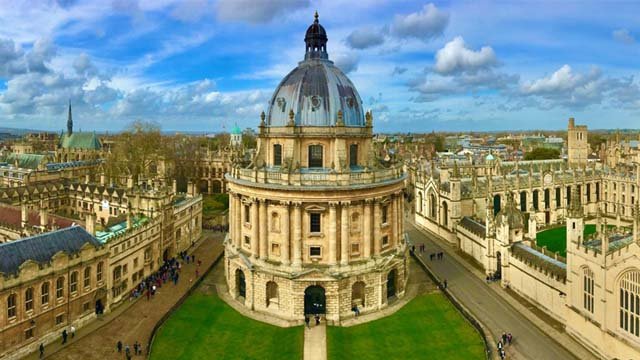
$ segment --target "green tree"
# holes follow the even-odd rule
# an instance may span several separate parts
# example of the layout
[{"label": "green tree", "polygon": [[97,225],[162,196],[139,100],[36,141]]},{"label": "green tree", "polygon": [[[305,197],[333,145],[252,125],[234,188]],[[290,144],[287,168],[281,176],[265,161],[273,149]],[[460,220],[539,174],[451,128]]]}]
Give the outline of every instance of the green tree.
[{"label": "green tree", "polygon": [[558,159],[560,155],[560,151],[556,149],[550,148],[539,147],[534,149],[530,151],[525,154],[525,160],[537,160],[554,159]]}]

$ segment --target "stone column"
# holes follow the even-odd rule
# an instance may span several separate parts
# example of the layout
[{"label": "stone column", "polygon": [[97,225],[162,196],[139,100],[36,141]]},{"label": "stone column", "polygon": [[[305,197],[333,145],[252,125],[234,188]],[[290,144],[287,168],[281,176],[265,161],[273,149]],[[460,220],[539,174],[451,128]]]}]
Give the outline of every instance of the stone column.
[{"label": "stone column", "polygon": [[260,228],[259,239],[259,253],[260,259],[265,260],[268,258],[268,226],[269,220],[267,214],[267,200],[260,200],[259,207],[260,210],[259,214],[260,222],[259,230]]},{"label": "stone column", "polygon": [[389,242],[391,247],[395,246],[398,242],[398,227],[399,223],[398,214],[398,210],[399,196],[394,194],[392,198],[391,207],[392,205],[392,214],[390,218],[392,227],[392,235]]},{"label": "stone column", "polygon": [[373,226],[373,236],[374,252],[374,256],[378,256],[381,251],[382,236],[381,227],[382,223],[381,214],[381,199],[376,199],[374,203]]},{"label": "stone column", "polygon": [[243,204],[240,195],[237,194],[234,196],[236,205],[235,209],[236,213],[236,219],[232,226],[235,226],[236,240],[235,238],[236,245],[238,249],[242,247],[243,237],[242,231],[244,219],[242,217],[242,212]]},{"label": "stone column", "polygon": [[232,245],[235,246],[236,242],[235,227],[235,223],[238,219],[235,218],[236,213],[235,212],[236,205],[235,201],[235,197],[233,193],[229,193],[229,212],[228,210],[229,218],[229,231],[228,235]]},{"label": "stone column", "polygon": [[282,264],[287,265],[291,264],[290,263],[290,215],[291,217],[290,210],[288,202],[284,202],[285,211],[283,216],[282,229],[282,237],[281,260]]},{"label": "stone column", "polygon": [[364,258],[366,259],[371,256],[371,226],[372,216],[371,199],[366,199],[364,206],[363,226]]},{"label": "stone column", "polygon": [[336,209],[337,203],[331,201],[329,204],[329,265],[334,266],[337,262],[337,222]]},{"label": "stone column", "polygon": [[302,222],[301,215],[302,217],[301,208],[301,203],[294,203],[293,226],[294,235],[293,238],[293,266],[297,267],[301,267],[302,258],[301,254],[302,248]]},{"label": "stone column", "polygon": [[253,257],[256,258],[259,256],[259,215],[258,200],[254,198],[251,207],[251,229],[252,233],[251,240],[251,252]]},{"label": "stone column", "polygon": [[341,224],[340,247],[341,251],[340,258],[340,265],[347,265],[349,258],[349,235],[350,231],[349,216],[349,202],[342,202],[341,211]]}]

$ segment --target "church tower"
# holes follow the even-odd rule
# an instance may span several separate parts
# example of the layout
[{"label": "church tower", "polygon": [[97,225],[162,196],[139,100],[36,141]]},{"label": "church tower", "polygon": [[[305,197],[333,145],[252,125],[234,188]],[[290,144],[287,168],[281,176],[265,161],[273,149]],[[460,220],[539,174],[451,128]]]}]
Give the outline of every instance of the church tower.
[{"label": "church tower", "polygon": [[588,154],[589,152],[587,125],[575,125],[575,121],[574,118],[569,118],[568,127],[568,163],[571,165],[583,165],[587,163]]}]

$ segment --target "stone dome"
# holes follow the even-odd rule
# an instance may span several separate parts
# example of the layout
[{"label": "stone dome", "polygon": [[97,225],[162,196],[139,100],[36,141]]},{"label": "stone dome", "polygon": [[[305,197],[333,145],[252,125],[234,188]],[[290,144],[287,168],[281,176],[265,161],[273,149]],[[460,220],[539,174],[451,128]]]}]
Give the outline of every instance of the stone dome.
[{"label": "stone dome", "polygon": [[266,122],[266,126],[284,126],[291,125],[291,120],[298,126],[333,126],[337,124],[340,111],[344,126],[365,126],[365,118],[361,99],[355,87],[346,75],[329,60],[326,50],[327,39],[325,29],[319,24],[316,12],[316,18],[313,24],[308,29],[305,37],[306,49],[305,59],[283,79],[276,89],[271,99]]}]

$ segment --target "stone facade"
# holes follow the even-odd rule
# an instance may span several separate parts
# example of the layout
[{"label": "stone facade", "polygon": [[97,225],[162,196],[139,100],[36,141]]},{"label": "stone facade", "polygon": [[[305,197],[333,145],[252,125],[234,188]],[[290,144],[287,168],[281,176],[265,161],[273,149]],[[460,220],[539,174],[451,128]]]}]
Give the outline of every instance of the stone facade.
[{"label": "stone facade", "polygon": [[[268,117],[262,113],[256,153],[251,162],[236,161],[227,177],[230,196],[230,233],[225,250],[225,274],[230,294],[250,309],[293,321],[301,321],[306,314],[323,313],[329,321],[337,322],[352,315],[355,305],[363,312],[373,312],[385,307],[390,299],[403,296],[408,276],[403,218],[405,175],[400,165],[376,158],[372,144],[372,115],[368,112],[365,118],[361,100],[350,82],[328,59],[324,45],[307,46],[306,60],[291,73],[302,72],[322,74],[313,69],[329,69],[337,78],[318,77],[302,80],[309,89],[329,89],[327,94],[308,93],[304,95],[289,93],[294,89],[301,91],[301,86],[284,82],[298,78],[290,74],[275,92]],[[326,35],[316,19],[307,32],[307,41],[326,41]],[[295,103],[299,95],[310,101],[311,110]],[[344,97],[331,97],[339,87]],[[289,120],[284,124],[281,112],[287,114]]]}]

